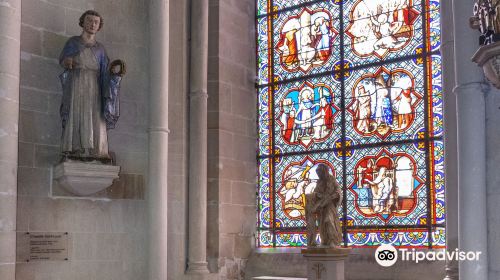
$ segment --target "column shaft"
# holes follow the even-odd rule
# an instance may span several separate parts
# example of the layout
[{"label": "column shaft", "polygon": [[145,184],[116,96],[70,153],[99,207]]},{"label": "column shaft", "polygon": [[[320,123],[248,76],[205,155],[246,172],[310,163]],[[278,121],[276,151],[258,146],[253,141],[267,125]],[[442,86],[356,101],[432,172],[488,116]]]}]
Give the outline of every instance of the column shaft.
[{"label": "column shaft", "polygon": [[0,231],[0,279],[11,280],[15,280],[16,246],[16,223],[17,201],[17,177],[18,155],[18,134],[19,112],[19,86],[20,64],[20,40],[21,18],[21,0],[9,0],[0,2],[0,110],[1,114],[0,121]]},{"label": "column shaft", "polygon": [[167,253],[168,233],[167,229],[168,213],[167,209],[168,203],[168,133],[168,106],[169,48],[169,0],[150,0],[150,95],[149,106],[150,110],[149,125],[149,158],[148,181],[149,223],[150,238],[149,243],[149,280],[167,280]]},{"label": "column shaft", "polygon": [[459,273],[460,279],[486,280],[488,276],[486,191],[486,166],[485,99],[484,95],[486,86],[483,82],[484,78],[481,69],[470,59],[478,47],[478,31],[470,29],[468,20],[472,12],[474,1],[453,0],[455,48],[455,72],[456,86],[454,90],[456,95],[458,156],[458,244],[461,251],[481,251],[480,259],[476,261],[459,261]]},{"label": "column shaft", "polygon": [[195,273],[200,274],[209,273],[206,255],[207,242],[206,238],[207,232],[207,96],[208,31],[208,1],[204,0],[191,0],[191,13],[190,80],[190,110],[189,133],[189,228],[188,255],[188,268],[187,273]]},{"label": "column shaft", "polygon": [[[446,246],[448,251],[454,251],[458,246],[458,170],[457,147],[457,131],[456,98],[452,91],[455,86],[455,77],[453,21],[452,0],[445,0],[441,2],[441,24],[442,36],[441,47],[443,74],[444,122],[445,161],[446,187]],[[445,280],[458,280],[458,262],[454,260],[446,260],[446,275]]]}]

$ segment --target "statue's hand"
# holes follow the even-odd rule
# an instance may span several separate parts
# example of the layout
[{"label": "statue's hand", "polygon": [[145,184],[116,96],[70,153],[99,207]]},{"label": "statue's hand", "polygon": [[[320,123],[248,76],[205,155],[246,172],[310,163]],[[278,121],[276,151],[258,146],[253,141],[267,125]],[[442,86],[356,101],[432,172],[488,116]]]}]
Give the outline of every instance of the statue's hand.
[{"label": "statue's hand", "polygon": [[73,58],[74,57],[66,57],[63,61],[63,67],[67,69],[72,70],[76,64]]},{"label": "statue's hand", "polygon": [[480,22],[479,16],[475,15],[477,16],[470,17],[469,20],[469,25],[472,29],[476,29],[479,30],[480,28],[481,23]]}]

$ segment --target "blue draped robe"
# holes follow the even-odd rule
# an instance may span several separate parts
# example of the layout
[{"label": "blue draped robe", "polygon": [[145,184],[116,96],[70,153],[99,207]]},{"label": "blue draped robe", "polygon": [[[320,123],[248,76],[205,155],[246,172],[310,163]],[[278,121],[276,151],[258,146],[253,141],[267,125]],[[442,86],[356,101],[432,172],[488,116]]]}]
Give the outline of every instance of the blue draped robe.
[{"label": "blue draped robe", "polygon": [[[108,68],[109,60],[104,47],[101,43],[97,42],[92,46],[90,47],[95,56],[99,66],[99,72],[98,81],[100,94],[102,98],[102,113],[105,120],[107,129],[113,129],[120,115],[119,100],[121,76],[115,74],[111,74]],[[63,95],[60,110],[60,116],[62,120],[63,130],[69,116],[69,112],[71,104],[71,87],[72,70],[67,69],[59,76],[60,78],[63,90]],[[72,36],[66,43],[60,56],[59,62],[62,65],[64,59],[68,57],[74,57],[85,48],[85,47],[80,36]]]}]

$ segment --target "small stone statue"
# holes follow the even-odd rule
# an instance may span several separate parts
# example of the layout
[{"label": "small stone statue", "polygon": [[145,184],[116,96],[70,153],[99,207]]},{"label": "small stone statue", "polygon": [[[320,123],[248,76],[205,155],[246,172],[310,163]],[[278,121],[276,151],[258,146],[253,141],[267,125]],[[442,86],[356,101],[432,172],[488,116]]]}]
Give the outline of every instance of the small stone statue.
[{"label": "small stone statue", "polygon": [[337,210],[342,203],[343,196],[340,187],[333,176],[328,172],[329,168],[323,164],[317,166],[316,172],[319,178],[316,187],[312,193],[306,195],[306,215],[308,239],[308,247],[316,246],[315,237],[319,224],[319,229],[321,240],[321,245],[325,247],[332,247],[339,246],[342,240],[342,231]]},{"label": "small stone statue", "polygon": [[473,17],[470,18],[470,26],[474,29],[478,29],[482,34],[480,37],[480,45],[487,45],[495,42],[500,41],[500,0],[476,0],[473,10]]},{"label": "small stone statue", "polygon": [[109,164],[110,160],[108,149],[107,129],[114,128],[120,114],[119,109],[119,100],[120,84],[122,77],[125,73],[125,63],[119,59],[110,63],[104,46],[95,40],[96,34],[103,26],[103,19],[100,14],[95,11],[89,10],[82,14],[79,20],[79,24],[83,30],[81,35],[72,37],[67,41],[60,56],[60,64],[66,70],[60,75],[63,91],[62,103],[60,109],[63,130],[61,146],[64,160],[69,159],[84,161],[98,160]]}]

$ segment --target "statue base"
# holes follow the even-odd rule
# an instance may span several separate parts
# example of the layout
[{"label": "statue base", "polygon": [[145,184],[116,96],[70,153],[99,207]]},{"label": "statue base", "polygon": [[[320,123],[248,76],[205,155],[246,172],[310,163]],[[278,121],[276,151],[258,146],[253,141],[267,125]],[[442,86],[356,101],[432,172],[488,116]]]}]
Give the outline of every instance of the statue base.
[{"label": "statue base", "polygon": [[300,250],[307,261],[307,272],[308,280],[344,280],[345,276],[344,263],[351,251],[351,248],[337,247],[308,247],[310,248]]},{"label": "statue base", "polygon": [[119,178],[120,166],[108,165],[97,161],[87,162],[75,161],[69,160],[56,165],[53,169],[53,179],[62,187],[67,191],[77,196],[89,196],[107,188],[112,185],[114,179]]}]

